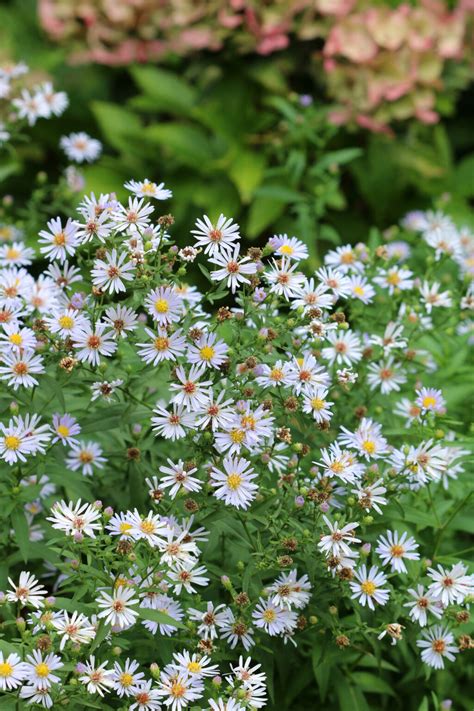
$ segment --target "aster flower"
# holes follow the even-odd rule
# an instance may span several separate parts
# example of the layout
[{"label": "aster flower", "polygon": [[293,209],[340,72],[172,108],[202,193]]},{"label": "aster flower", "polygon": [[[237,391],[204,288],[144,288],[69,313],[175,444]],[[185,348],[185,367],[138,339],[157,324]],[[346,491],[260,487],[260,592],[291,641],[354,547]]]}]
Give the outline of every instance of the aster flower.
[{"label": "aster flower", "polygon": [[54,683],[58,683],[61,679],[53,672],[65,666],[58,655],[51,653],[44,656],[40,650],[36,649],[26,657],[26,661],[24,665],[24,677],[27,682],[35,686],[39,689],[48,689]]},{"label": "aster flower", "polygon": [[400,386],[405,383],[407,379],[405,374],[394,361],[393,356],[384,361],[369,364],[367,379],[372,390],[379,388],[382,394],[386,395],[393,391],[400,391]]},{"label": "aster flower", "polygon": [[70,160],[77,163],[92,162],[98,158],[102,151],[102,144],[98,140],[91,137],[84,132],[76,132],[67,136],[63,136],[60,140],[60,146]]},{"label": "aster flower", "polygon": [[34,249],[28,247],[22,242],[14,242],[11,244],[0,246],[0,267],[17,266],[27,266],[31,264],[35,254]]},{"label": "aster flower", "polygon": [[428,575],[433,582],[429,585],[428,592],[435,601],[439,601],[446,606],[452,604],[461,604],[465,598],[473,593],[474,583],[474,575],[467,575],[467,568],[459,561],[448,570],[439,564],[437,570],[433,568],[428,568]]},{"label": "aster flower", "polygon": [[134,589],[128,589],[121,587],[114,589],[111,596],[105,591],[101,591],[100,597],[96,599],[96,604],[102,611],[98,613],[98,618],[104,618],[105,624],[109,624],[121,630],[129,627],[135,623],[138,613],[133,607],[139,603],[139,599],[134,597],[135,593]]},{"label": "aster flower", "polygon": [[144,230],[150,225],[150,215],[154,210],[153,206],[143,199],[134,198],[130,198],[126,206],[119,203],[111,214],[111,219],[114,224],[115,228],[118,232],[126,232],[130,234]]},{"label": "aster flower", "polygon": [[114,683],[113,687],[119,697],[132,697],[137,693],[137,689],[144,681],[144,673],[138,671],[139,667],[139,663],[135,660],[127,658],[123,666],[119,662],[115,662],[114,665],[112,678]]},{"label": "aster flower", "polygon": [[362,357],[362,351],[360,341],[358,336],[350,330],[344,331],[336,330],[338,331],[330,331],[327,335],[327,340],[330,344],[322,349],[322,356],[329,361],[330,364],[345,365],[350,366],[354,363],[357,363]]},{"label": "aster flower", "polygon": [[425,592],[423,585],[418,585],[416,589],[408,588],[408,593],[412,596],[412,600],[404,604],[404,607],[410,608],[409,613],[411,619],[416,622],[422,627],[427,625],[428,619],[428,612],[431,612],[438,619],[442,617],[444,608],[441,602],[436,602],[429,594]]},{"label": "aster flower", "polygon": [[380,536],[378,540],[376,551],[385,565],[390,564],[392,572],[403,573],[407,572],[406,566],[404,560],[419,560],[420,556],[416,549],[419,547],[414,538],[409,536],[405,531],[400,537],[398,532],[388,530],[385,536]]},{"label": "aster flower", "polygon": [[165,188],[163,182],[159,184],[152,182],[146,178],[142,181],[131,180],[124,184],[125,188],[139,197],[153,198],[157,200],[165,200],[172,197],[172,191]]},{"label": "aster flower", "polygon": [[66,445],[78,444],[78,440],[74,436],[80,433],[81,429],[75,418],[68,414],[60,415],[57,413],[53,415],[53,423],[51,429],[54,434],[52,441],[52,443],[59,441]]},{"label": "aster flower", "polygon": [[454,636],[447,628],[443,628],[440,624],[427,630],[422,632],[422,638],[418,639],[416,643],[418,647],[422,649],[421,656],[422,660],[428,665],[436,669],[444,669],[444,659],[451,661],[455,661],[455,656],[459,651],[458,647],[454,644]]},{"label": "aster flower", "polygon": [[94,366],[99,365],[101,355],[108,357],[112,356],[117,349],[117,345],[114,339],[114,334],[110,331],[106,331],[108,324],[98,322],[94,327],[88,323],[75,329],[73,336],[74,346],[77,350],[76,356],[79,361],[88,363]]},{"label": "aster flower", "polygon": [[88,644],[95,638],[96,632],[96,628],[92,625],[87,617],[75,610],[71,615],[66,611],[61,611],[59,616],[52,620],[52,624],[54,628],[61,637],[60,650],[62,651],[69,640],[75,644]]},{"label": "aster flower", "polygon": [[154,409],[154,417],[151,419],[153,431],[167,439],[173,440],[182,438],[186,436],[186,428],[191,429],[194,427],[195,415],[185,410],[183,406],[180,406],[175,403],[171,413],[165,408],[158,406]]},{"label": "aster flower", "polygon": [[247,509],[255,497],[258,486],[251,481],[257,477],[249,461],[243,458],[228,456],[223,459],[223,471],[215,467],[211,470],[211,484],[215,489],[214,496],[227,504],[240,508]]},{"label": "aster flower", "polygon": [[223,341],[217,339],[217,334],[213,333],[204,333],[194,344],[188,348],[188,361],[192,364],[199,364],[206,367],[219,368],[225,362],[228,349],[227,344]]},{"label": "aster flower", "polygon": [[173,584],[173,589],[176,594],[179,595],[183,589],[190,594],[196,593],[197,591],[194,585],[207,587],[209,583],[209,578],[205,576],[207,572],[205,566],[197,566],[193,560],[183,562],[176,570],[170,570],[168,575]]},{"label": "aster flower", "polygon": [[273,248],[276,255],[287,258],[291,260],[298,261],[304,260],[308,258],[308,248],[303,242],[295,237],[289,237],[285,234],[276,235],[270,239],[270,243]]},{"label": "aster flower", "polygon": [[260,598],[252,614],[252,620],[256,627],[263,629],[271,636],[281,635],[295,627],[297,622],[297,614],[289,609],[275,604],[273,601]]},{"label": "aster flower", "polygon": [[176,293],[174,289],[168,286],[161,286],[147,295],[144,303],[148,312],[157,323],[163,328],[170,324],[181,320],[183,309],[183,301],[181,296]]},{"label": "aster flower", "polygon": [[48,221],[47,225],[49,232],[43,229],[39,234],[40,238],[39,243],[45,245],[40,248],[40,252],[46,256],[50,260],[57,260],[64,263],[68,256],[73,256],[79,243],[77,236],[77,224],[69,218],[63,227],[60,217]]},{"label": "aster flower", "polygon": [[255,263],[250,261],[250,257],[247,256],[240,259],[240,244],[233,246],[233,250],[227,250],[217,254],[213,257],[209,259],[210,263],[217,265],[219,269],[211,271],[210,276],[213,281],[226,281],[226,286],[234,293],[241,284],[250,284],[250,280],[246,277],[256,273],[257,267]]},{"label": "aster flower", "polygon": [[378,570],[377,566],[372,566],[368,572],[366,565],[362,564],[354,573],[357,580],[349,583],[352,591],[351,599],[357,599],[362,606],[368,605],[371,610],[375,610],[374,602],[381,605],[385,605],[389,597],[389,591],[383,587],[387,580],[385,574]]},{"label": "aster flower", "polygon": [[38,380],[33,376],[45,372],[42,357],[34,354],[32,350],[24,350],[20,353],[3,353],[0,360],[4,365],[0,365],[0,380],[5,380],[9,386],[16,390],[20,387],[31,388],[38,384]]},{"label": "aster flower", "polygon": [[94,267],[91,271],[92,282],[95,287],[112,294],[127,291],[124,282],[133,280],[134,276],[135,265],[130,261],[125,262],[128,255],[124,252],[117,254],[115,247],[111,252],[107,252],[104,259],[96,259],[94,263]]},{"label": "aster flower", "polygon": [[185,468],[182,459],[175,464],[169,458],[167,460],[169,466],[161,466],[160,470],[164,475],[160,481],[160,486],[165,489],[170,487],[169,495],[173,500],[183,488],[187,492],[194,492],[199,491],[202,487],[202,482],[196,477],[191,476],[197,471],[197,467],[189,468]]},{"label": "aster flower", "polygon": [[71,449],[66,460],[66,466],[73,471],[81,470],[81,473],[85,476],[93,476],[94,467],[102,469],[107,460],[102,455],[102,448],[96,442],[88,441],[77,444],[71,442]]},{"label": "aster flower", "polygon": [[23,606],[30,605],[38,609],[44,607],[44,599],[47,593],[46,589],[39,582],[34,575],[26,571],[20,573],[18,585],[10,578],[7,579],[12,587],[12,590],[7,591],[6,597],[9,602],[18,602]]},{"label": "aster flower", "polygon": [[9,691],[18,688],[22,683],[24,679],[24,664],[19,655],[13,652],[5,656],[3,651],[0,650],[0,690],[4,691]]},{"label": "aster flower", "polygon": [[194,411],[197,405],[202,405],[207,401],[208,386],[211,384],[211,380],[201,381],[200,379],[203,374],[203,367],[199,364],[194,364],[190,369],[187,375],[182,366],[178,366],[175,371],[175,375],[179,382],[170,384],[169,388],[174,393],[171,402],[183,407],[189,411]]},{"label": "aster flower", "polygon": [[92,505],[86,503],[82,504],[80,498],[75,504],[72,502],[67,503],[63,500],[54,504],[51,510],[52,515],[46,519],[52,522],[52,527],[63,532],[67,535],[73,536],[77,533],[95,538],[95,532],[102,530],[102,525],[98,521],[101,517],[101,513],[99,509]]},{"label": "aster flower", "polygon": [[106,669],[108,662],[106,661],[99,665],[96,663],[95,656],[91,655],[89,659],[83,664],[84,668],[83,673],[79,677],[79,681],[86,686],[87,690],[91,695],[96,693],[103,697],[105,693],[110,692],[114,685],[113,676],[113,670],[107,668]]},{"label": "aster flower", "polygon": [[265,277],[269,285],[270,292],[283,297],[288,300],[297,296],[301,293],[300,288],[306,279],[301,272],[297,272],[298,262],[293,264],[284,257],[278,262],[275,260],[272,261],[272,268],[265,271]]},{"label": "aster flower", "polygon": [[354,534],[354,530],[358,527],[359,523],[348,523],[341,527],[338,521],[331,522],[325,515],[323,519],[330,532],[330,533],[322,536],[320,541],[318,547],[327,557],[334,556],[345,555],[350,556],[352,553],[350,545],[361,542]]},{"label": "aster flower", "polygon": [[182,334],[181,328],[170,334],[165,330],[159,330],[157,335],[150,328],[145,328],[146,335],[151,339],[151,343],[136,343],[140,348],[137,353],[147,364],[157,365],[165,360],[169,360],[176,361],[177,357],[184,354],[186,347],[186,339]]},{"label": "aster flower", "polygon": [[234,249],[236,240],[240,239],[239,226],[230,219],[221,214],[214,225],[206,214],[203,218],[196,221],[195,229],[191,231],[196,240],[196,246],[204,248],[204,253],[214,257],[221,253]]},{"label": "aster flower", "polygon": [[103,399],[107,402],[110,402],[113,398],[114,393],[123,385],[123,380],[119,379],[111,381],[98,381],[92,384],[91,387],[92,394],[91,401],[93,401],[99,398]]},{"label": "aster flower", "polygon": [[191,703],[203,697],[203,686],[199,679],[190,676],[186,673],[175,671],[167,672],[163,671],[160,676],[157,691],[158,695],[163,698],[165,706],[172,711],[180,711],[185,708]]},{"label": "aster flower", "polygon": [[445,414],[446,410],[446,402],[442,395],[442,391],[434,388],[428,388],[422,387],[421,389],[416,391],[417,398],[416,398],[415,403],[420,409],[421,413],[432,412],[439,414]]}]

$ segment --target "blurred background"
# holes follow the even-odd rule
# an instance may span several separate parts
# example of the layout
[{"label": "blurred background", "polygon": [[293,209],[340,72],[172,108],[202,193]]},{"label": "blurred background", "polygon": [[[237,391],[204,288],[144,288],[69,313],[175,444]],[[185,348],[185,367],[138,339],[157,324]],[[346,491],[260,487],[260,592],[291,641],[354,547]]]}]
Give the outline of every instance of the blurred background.
[{"label": "blurred background", "polygon": [[82,169],[86,191],[114,191],[124,197],[123,183],[130,178],[164,181],[175,195],[166,208],[176,217],[176,233],[185,243],[194,219],[206,213],[213,217],[222,212],[240,223],[243,236],[258,243],[275,233],[288,232],[307,241],[314,263],[329,245],[369,239],[371,229],[385,229],[410,209],[440,205],[458,220],[474,225],[469,212],[474,196],[473,0],[454,2],[427,0],[415,2],[336,0],[3,0],[0,8],[0,62],[25,60],[35,81],[50,79],[70,97],[68,111],[52,122],[38,122],[17,146],[0,146],[2,194],[14,193],[17,211],[30,234],[35,232],[58,205],[38,188],[38,182],[57,181],[67,165],[58,143],[62,135],[82,130],[103,142],[103,154],[97,162]]}]

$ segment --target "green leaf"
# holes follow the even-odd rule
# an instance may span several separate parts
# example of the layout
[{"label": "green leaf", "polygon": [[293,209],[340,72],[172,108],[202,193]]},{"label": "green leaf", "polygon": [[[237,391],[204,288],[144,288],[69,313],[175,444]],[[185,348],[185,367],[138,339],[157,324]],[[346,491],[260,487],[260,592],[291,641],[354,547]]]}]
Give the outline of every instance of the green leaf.
[{"label": "green leaf", "polygon": [[66,406],[64,397],[63,388],[57,380],[56,378],[50,376],[50,375],[45,374],[40,377],[42,381],[47,387],[47,389],[51,390],[55,395],[61,406],[64,411],[66,410]]},{"label": "green leaf", "polygon": [[25,514],[23,510],[17,510],[12,513],[11,520],[15,534],[16,542],[18,545],[22,558],[25,563],[28,561],[28,557],[30,544],[29,537],[29,526]]},{"label": "green leaf", "polygon": [[371,693],[386,694],[392,696],[396,696],[391,686],[383,679],[379,676],[377,676],[368,672],[356,671],[350,676],[360,688],[363,691]]},{"label": "green leaf", "polygon": [[285,202],[271,198],[262,197],[254,199],[250,208],[247,225],[247,234],[249,238],[253,239],[259,236],[265,229],[274,224],[279,217],[283,214],[286,208]]},{"label": "green leaf", "polygon": [[151,609],[149,608],[139,607],[137,611],[142,619],[149,620],[155,622],[159,624],[167,625],[171,625],[177,628],[182,629],[186,629],[185,625],[179,621],[173,618],[167,614],[158,610]]},{"label": "green leaf", "polygon": [[369,707],[363,693],[358,687],[351,684],[339,673],[335,687],[339,703],[339,711],[369,711]]},{"label": "green leaf", "polygon": [[255,190],[260,184],[263,178],[265,166],[265,157],[261,154],[259,154],[254,151],[240,151],[231,165],[229,171],[229,175],[236,186],[243,202],[248,203]]},{"label": "green leaf", "polygon": [[191,166],[200,172],[205,173],[210,172],[210,167],[213,157],[213,150],[207,134],[201,129],[195,126],[173,122],[153,125],[143,131],[143,138],[162,147],[167,154],[184,165]]},{"label": "green leaf", "polygon": [[129,152],[131,149],[131,138],[139,138],[142,130],[141,122],[137,115],[129,110],[113,103],[94,101],[91,106],[94,115],[102,131],[103,135],[107,137],[107,141],[116,149],[121,152]]},{"label": "green leaf", "polygon": [[131,68],[130,71],[134,80],[146,95],[152,99],[157,110],[162,109],[171,113],[175,113],[188,115],[196,101],[196,91],[182,79],[175,74],[169,71],[160,68],[148,66],[137,66]]},{"label": "green leaf", "polygon": [[427,696],[425,696],[422,701],[419,707],[418,706],[418,711],[429,711],[429,701]]}]

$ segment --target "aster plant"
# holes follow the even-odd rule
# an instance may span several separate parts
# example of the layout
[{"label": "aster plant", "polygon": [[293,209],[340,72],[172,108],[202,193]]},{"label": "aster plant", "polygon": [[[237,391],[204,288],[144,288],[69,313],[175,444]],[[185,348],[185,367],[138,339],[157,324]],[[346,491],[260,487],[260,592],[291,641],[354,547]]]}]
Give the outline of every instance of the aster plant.
[{"label": "aster plant", "polygon": [[134,180],[126,184],[133,196],[122,204],[111,194],[85,196],[74,216],[54,218],[38,236],[37,248],[18,247],[19,256],[0,269],[0,378],[2,385],[0,429],[2,543],[5,562],[1,601],[0,678],[3,708],[51,707],[236,711],[264,708],[294,708],[302,691],[336,707],[368,708],[364,692],[393,693],[391,685],[403,672],[405,683],[436,685],[437,671],[455,665],[471,644],[468,609],[474,581],[466,563],[469,433],[459,414],[468,391],[466,354],[471,334],[473,235],[440,212],[410,213],[394,231],[372,233],[368,244],[345,245],[329,251],[315,273],[306,269],[307,246],[294,236],[274,235],[260,248],[244,249],[239,227],[229,216],[202,216],[190,230],[184,247],[175,242],[172,217],[156,210],[172,193],[161,184]]}]

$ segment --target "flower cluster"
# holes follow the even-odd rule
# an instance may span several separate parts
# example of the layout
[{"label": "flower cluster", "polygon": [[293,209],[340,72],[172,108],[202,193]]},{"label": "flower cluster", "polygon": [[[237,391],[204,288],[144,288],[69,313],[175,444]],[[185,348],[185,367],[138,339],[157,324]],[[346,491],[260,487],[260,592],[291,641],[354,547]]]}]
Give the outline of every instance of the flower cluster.
[{"label": "flower cluster", "polygon": [[[334,123],[354,123],[374,131],[386,130],[390,121],[413,117],[425,123],[437,122],[435,100],[443,85],[448,62],[454,59],[462,69],[468,54],[468,23],[471,8],[467,0],[451,12],[446,3],[424,0],[415,6],[404,3],[395,8],[375,5],[364,0],[306,0],[260,3],[238,0],[215,2],[163,2],[158,13],[152,0],[139,0],[132,5],[124,0],[115,3],[88,1],[78,5],[70,0],[40,0],[40,18],[44,28],[54,39],[80,45],[73,55],[74,61],[91,61],[108,64],[125,64],[162,58],[170,54],[186,54],[200,50],[220,51],[231,43],[240,51],[266,55],[288,48],[292,34],[303,47],[310,47],[309,40],[323,38],[322,65],[317,56],[316,72],[324,73],[330,97],[339,105],[332,115]],[[458,86],[468,81],[467,72],[458,71],[455,82]]]},{"label": "flower cluster", "polygon": [[[21,241],[0,247],[0,378],[8,395],[0,417],[0,456],[3,466],[2,485],[11,497],[4,532],[7,547],[15,535],[23,558],[45,559],[44,568],[11,572],[0,610],[8,625],[0,665],[0,688],[46,708],[70,698],[87,707],[89,695],[115,695],[136,710],[202,708],[222,711],[263,708],[270,671],[264,645],[314,646],[313,631],[335,648],[372,646],[386,636],[411,646],[426,664],[438,670],[473,643],[461,627],[468,621],[474,581],[460,555],[442,554],[448,524],[463,509],[465,448],[462,426],[451,413],[457,402],[441,376],[445,362],[467,347],[472,330],[474,238],[441,212],[410,212],[399,228],[378,236],[374,244],[343,245],[329,251],[315,273],[306,272],[307,246],[294,236],[273,235],[264,246],[243,250],[239,225],[225,216],[199,218],[183,246],[172,239],[172,215],[155,216],[155,208],[172,195],[165,185],[145,180],[126,182],[131,198],[122,203],[112,194],[84,196],[74,217],[51,219],[32,248]],[[221,677],[218,663],[231,660],[230,672]],[[236,656],[242,649],[258,661]],[[445,352],[447,332],[454,350]]]},{"label": "flower cluster", "polygon": [[65,110],[68,104],[67,95],[63,92],[56,92],[51,82],[45,81],[38,83],[32,82],[29,74],[29,70],[25,63],[0,64],[0,146],[8,142],[20,132],[25,122],[30,126],[34,126],[38,119],[48,119],[54,116],[60,116]]}]

